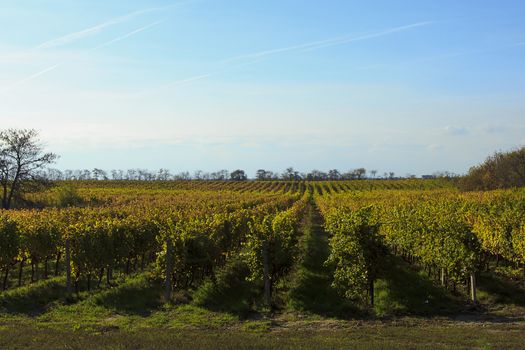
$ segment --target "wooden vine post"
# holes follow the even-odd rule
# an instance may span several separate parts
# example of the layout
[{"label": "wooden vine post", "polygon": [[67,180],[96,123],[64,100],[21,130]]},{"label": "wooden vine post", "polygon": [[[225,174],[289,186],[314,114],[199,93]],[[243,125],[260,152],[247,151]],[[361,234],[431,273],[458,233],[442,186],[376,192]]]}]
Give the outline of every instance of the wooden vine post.
[{"label": "wooden vine post", "polygon": [[471,298],[472,302],[475,304],[477,303],[477,299],[476,284],[476,279],[475,272],[472,272],[470,275]]},{"label": "wooden vine post", "polygon": [[269,273],[270,268],[269,267],[269,258],[268,245],[269,247],[268,241],[264,240],[262,249],[263,265],[263,269],[264,291],[264,298],[265,302],[269,307],[271,304],[271,289]]},{"label": "wooden vine post", "polygon": [[68,297],[71,296],[72,291],[71,288],[71,260],[70,241],[68,237],[65,241],[65,255],[66,275],[66,292]]},{"label": "wooden vine post", "polygon": [[173,261],[172,252],[172,242],[170,237],[169,236],[166,240],[166,269],[165,292],[165,301],[168,302],[171,300],[172,286]]}]

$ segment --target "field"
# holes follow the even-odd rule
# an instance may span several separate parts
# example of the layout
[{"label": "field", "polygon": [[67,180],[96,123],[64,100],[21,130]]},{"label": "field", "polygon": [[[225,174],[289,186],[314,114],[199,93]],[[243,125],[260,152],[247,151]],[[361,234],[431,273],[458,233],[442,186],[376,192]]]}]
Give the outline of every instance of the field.
[{"label": "field", "polygon": [[32,194],[26,198],[34,209],[18,209],[0,212],[0,348],[249,348],[316,349],[343,348],[376,349],[391,348],[520,349],[525,340],[525,189],[462,193],[448,180],[414,180],[304,181],[94,181],[60,182],[45,192]]}]

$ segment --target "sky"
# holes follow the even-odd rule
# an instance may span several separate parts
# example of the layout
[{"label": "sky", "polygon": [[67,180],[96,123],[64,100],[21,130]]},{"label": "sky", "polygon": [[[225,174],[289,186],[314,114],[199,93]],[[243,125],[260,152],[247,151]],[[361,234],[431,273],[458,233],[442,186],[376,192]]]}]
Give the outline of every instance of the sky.
[{"label": "sky", "polygon": [[449,171],[461,174],[496,151],[506,151],[525,145],[525,2],[518,0],[401,0],[397,1],[307,0],[91,0],[0,0],[0,128],[37,128],[47,149],[61,155],[54,167],[61,169],[90,169],[167,168],[174,172],[199,170],[244,169],[252,176],[258,168],[279,171],[291,166],[300,171],[338,169],[345,171],[361,167],[401,175]]}]

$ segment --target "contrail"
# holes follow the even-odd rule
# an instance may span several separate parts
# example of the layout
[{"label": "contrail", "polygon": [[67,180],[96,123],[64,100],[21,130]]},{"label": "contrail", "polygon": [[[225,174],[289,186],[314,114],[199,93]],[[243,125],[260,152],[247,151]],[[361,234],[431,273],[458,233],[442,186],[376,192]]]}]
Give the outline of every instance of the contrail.
[{"label": "contrail", "polygon": [[61,46],[72,43],[88,36],[96,34],[100,32],[104,29],[108,27],[128,21],[137,16],[145,13],[150,12],[155,10],[155,8],[151,8],[133,12],[122,16],[111,19],[107,21],[83,30],[68,34],[39,44],[35,49],[46,49]]},{"label": "contrail", "polygon": [[391,28],[381,32],[355,37],[349,37],[338,40],[335,40],[331,43],[323,44],[315,46],[311,48],[306,49],[305,51],[311,51],[327,47],[346,44],[385,36],[398,32],[404,31],[415,28],[429,25],[435,23],[434,21],[428,21],[426,22],[421,22],[413,24]]},{"label": "contrail", "polygon": [[192,82],[202,80],[216,75],[221,74],[233,69],[255,64],[261,61],[260,59],[256,60],[239,64],[226,68],[185,78],[168,83],[150,90],[143,91],[127,95],[128,98],[134,98],[146,96],[156,92],[164,90],[168,88],[184,85]]},{"label": "contrail", "polygon": [[183,85],[187,83],[204,79],[217,74],[221,72],[211,72],[213,73],[208,73],[195,76],[177,81],[170,83],[169,86],[174,86]]},{"label": "contrail", "polygon": [[37,49],[46,49],[66,45],[87,37],[98,33],[111,26],[126,22],[140,15],[152,12],[165,10],[186,4],[195,2],[197,0],[190,0],[188,1],[184,1],[161,7],[154,7],[136,11],[117,17],[111,19],[107,21],[85,29],[62,36],[42,43],[34,47]]},{"label": "contrail", "polygon": [[[54,70],[59,67],[69,62],[62,62],[57,64],[53,65],[20,80],[15,82],[9,86],[1,90],[0,91],[0,95],[16,87],[26,83],[39,77],[49,72]],[[89,50],[88,52],[90,52],[106,47],[130,37],[162,23],[162,21],[157,21],[147,25],[134,30],[114,39],[108,41]]]},{"label": "contrail", "polygon": [[63,65],[65,63],[60,63],[53,65],[42,70],[27,77],[15,82],[9,86],[1,90],[0,89],[0,94],[3,94],[8,91],[12,89],[25,83],[35,79],[42,75],[43,75]]},{"label": "contrail", "polygon": [[433,21],[426,21],[392,28],[379,32],[356,37],[347,35],[345,36],[316,41],[282,48],[273,49],[244,55],[236,56],[222,61],[219,63],[227,63],[247,59],[260,58],[281,53],[296,51],[311,51],[327,47],[346,44],[384,36],[398,32],[405,31],[414,28],[428,25],[434,23]]},{"label": "contrail", "polygon": [[134,35],[144,31],[153,27],[163,22],[161,19],[160,21],[156,21],[152,23],[142,27],[134,30],[119,37],[115,38],[95,47],[88,51],[92,51],[100,49],[111,45],[117,42],[121,41]]},{"label": "contrail", "polygon": [[[159,88],[155,89],[155,91],[161,90],[170,87],[177,86],[204,79],[227,71],[236,68],[257,63],[261,61],[268,56],[295,51],[311,51],[333,46],[346,44],[384,36],[418,27],[429,25],[436,22],[432,21],[428,21],[390,28],[380,32],[359,36],[344,36],[317,41],[280,48],[267,50],[249,54],[232,57],[218,62],[220,64],[226,64],[249,59],[250,61],[234,65],[224,69],[179,80],[167,84]],[[154,92],[154,91],[147,91],[132,95],[135,97],[142,96]]]}]

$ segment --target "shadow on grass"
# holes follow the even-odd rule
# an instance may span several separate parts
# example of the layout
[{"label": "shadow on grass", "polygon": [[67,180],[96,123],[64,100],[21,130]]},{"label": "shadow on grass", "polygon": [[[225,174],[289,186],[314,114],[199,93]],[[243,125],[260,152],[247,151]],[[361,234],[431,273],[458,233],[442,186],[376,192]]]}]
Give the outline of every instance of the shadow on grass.
[{"label": "shadow on grass", "polygon": [[81,292],[79,300],[74,294],[73,299],[67,299],[64,276],[40,281],[30,285],[3,292],[0,296],[0,312],[12,314],[24,314],[28,316],[38,316],[60,304],[67,306],[72,303],[76,303],[82,300],[120,313],[126,314],[147,316],[161,305],[161,298],[162,288],[160,284],[152,279],[148,272],[128,278],[119,286],[109,289],[92,290],[91,292]]},{"label": "shadow on grass", "polygon": [[41,314],[47,310],[53,303],[60,301],[65,302],[66,298],[65,278],[61,277],[57,277],[46,280],[42,280],[30,285],[6,291],[0,294],[0,312],[15,314],[24,314],[28,316],[36,316]]},{"label": "shadow on grass", "polygon": [[232,258],[216,275],[216,281],[208,280],[193,293],[193,303],[198,306],[208,309],[215,312],[227,312],[236,315],[241,318],[246,318],[249,314],[253,312],[253,305],[258,297],[260,290],[254,283],[247,280],[250,274],[249,267],[239,258]]},{"label": "shadow on grass", "polygon": [[443,288],[435,285],[426,275],[413,269],[404,261],[398,257],[391,255],[387,257],[387,268],[384,275],[385,277],[376,281],[375,290],[375,303],[374,307],[376,314],[380,316],[399,315],[411,315],[428,317],[435,316],[450,316],[461,311],[464,307],[462,300],[454,296]]},{"label": "shadow on grass", "polygon": [[153,279],[149,273],[142,273],[129,278],[121,285],[115,288],[109,289],[92,296],[94,303],[107,309],[110,309],[122,314],[148,316],[162,305],[161,297],[162,293],[162,287],[161,283]]},{"label": "shadow on grass", "polygon": [[485,299],[485,301],[489,303],[506,304],[511,304],[523,307],[525,307],[525,289],[513,282],[505,279],[504,277],[490,273],[481,273],[478,277],[478,289],[483,293],[480,293],[480,299]]}]

